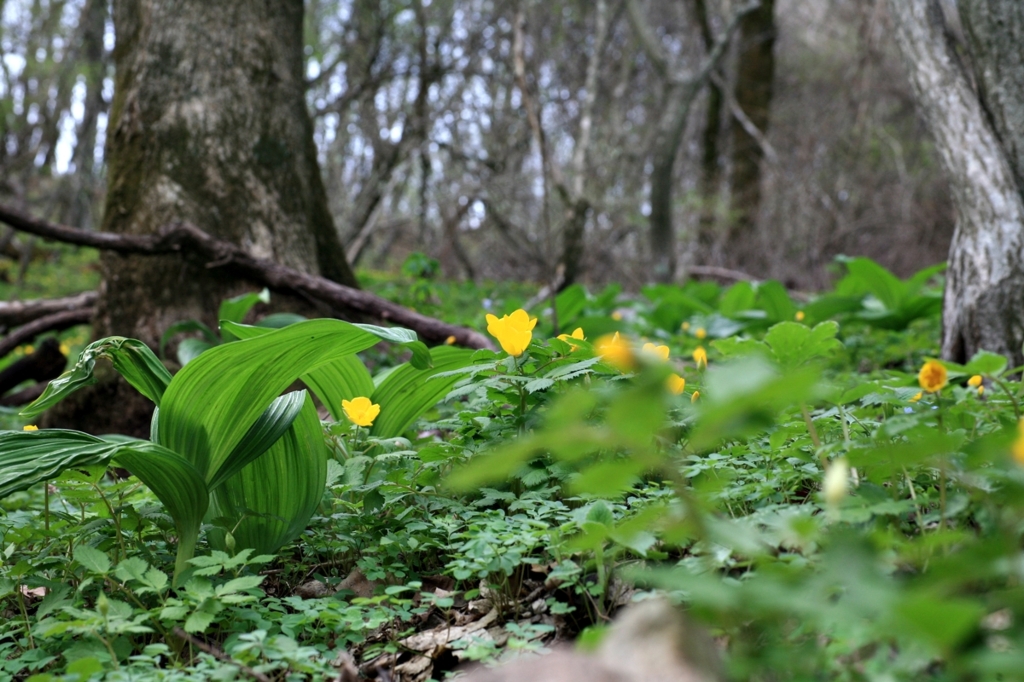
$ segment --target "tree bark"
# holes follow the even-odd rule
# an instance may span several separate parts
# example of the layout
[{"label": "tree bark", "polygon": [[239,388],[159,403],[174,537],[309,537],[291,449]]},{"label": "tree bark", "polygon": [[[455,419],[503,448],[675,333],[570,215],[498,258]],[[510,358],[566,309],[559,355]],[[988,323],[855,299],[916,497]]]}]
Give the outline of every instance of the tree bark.
[{"label": "tree bark", "polygon": [[951,186],[957,218],[950,254],[943,313],[943,357],[962,362],[981,349],[1006,355],[1013,366],[1024,362],[1021,347],[1024,335],[1024,200],[1021,189],[1021,150],[1024,143],[1024,98],[1019,77],[1022,58],[1019,46],[1024,39],[1024,7],[1015,0],[961,0],[961,16],[966,19],[979,98],[946,30],[941,9],[935,0],[890,0],[889,5],[897,40],[920,109],[932,131]]},{"label": "tree bark", "polygon": [[[735,88],[735,101],[758,130],[765,132],[769,123],[774,74],[774,47],[776,32],[774,17],[774,0],[764,0],[758,9],[745,16],[741,22],[737,41],[739,49]],[[732,211],[736,217],[733,232],[741,240],[754,225],[760,204],[762,148],[742,125],[733,125],[732,130],[731,199]]]},{"label": "tree bark", "polygon": [[[310,118],[306,109],[303,52],[303,4],[301,0],[261,1],[221,4],[192,0],[170,3],[152,0],[114,0],[113,12],[117,41],[114,54],[117,74],[108,135],[108,188],[102,230],[123,235],[147,235],[174,221],[190,222],[214,237],[237,244],[252,255],[352,286],[357,285],[337,235],[318,168]],[[195,317],[213,326],[219,302],[246,285],[192,256],[143,257],[105,253],[102,258],[103,282],[95,328],[97,335],[129,335],[155,345],[168,324]]]}]

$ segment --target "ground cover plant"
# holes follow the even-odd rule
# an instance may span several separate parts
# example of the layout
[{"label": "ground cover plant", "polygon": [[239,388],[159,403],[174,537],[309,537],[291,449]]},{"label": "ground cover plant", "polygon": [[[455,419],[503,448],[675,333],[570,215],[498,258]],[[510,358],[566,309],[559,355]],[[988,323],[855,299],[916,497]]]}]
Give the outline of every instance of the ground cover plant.
[{"label": "ground cover plant", "polygon": [[[629,297],[615,287],[595,293],[576,285],[526,311],[522,292],[486,285],[439,298],[426,277],[418,304],[444,307],[446,301],[481,301],[470,321],[493,335],[498,351],[422,347],[409,332],[321,320],[295,321],[282,327],[241,325],[229,315],[173,376],[150,349],[126,339],[105,339],[84,347],[69,372],[0,437],[0,596],[6,616],[0,624],[0,678],[33,680],[330,679],[351,668],[372,679],[444,680],[460,661],[491,660],[569,640],[594,643],[619,607],[657,592],[667,594],[713,634],[730,680],[994,680],[1015,678],[1022,658],[1021,528],[1024,521],[1024,445],[1018,374],[1001,356],[981,352],[964,365],[937,361],[939,273],[933,268],[903,282],[863,258],[840,262],[844,275],[829,293],[796,298],[777,282],[656,286]],[[32,416],[88,380],[103,357],[158,406],[150,441],[32,428]]]}]

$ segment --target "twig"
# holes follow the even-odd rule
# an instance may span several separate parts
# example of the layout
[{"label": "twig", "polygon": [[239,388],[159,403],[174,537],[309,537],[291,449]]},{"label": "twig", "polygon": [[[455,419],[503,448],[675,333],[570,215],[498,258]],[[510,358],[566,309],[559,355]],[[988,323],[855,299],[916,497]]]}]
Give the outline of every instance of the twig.
[{"label": "twig", "polygon": [[235,660],[219,649],[202,641],[190,634],[186,632],[179,626],[174,626],[173,633],[177,636],[188,642],[202,651],[222,661],[236,665],[241,671],[253,678],[261,682],[271,682],[271,678],[264,674],[259,672],[240,662]]},{"label": "twig", "polygon": [[77,325],[89,323],[95,312],[93,308],[83,308],[76,310],[70,310],[49,315],[40,318],[15,330],[0,341],[0,358],[4,357],[20,345],[32,341],[39,335],[48,331],[60,331]]},{"label": "twig", "polygon": [[269,260],[254,257],[234,244],[212,237],[197,227],[187,223],[173,223],[162,228],[157,235],[147,236],[122,235],[100,232],[90,232],[35,219],[19,211],[0,205],[0,222],[5,222],[18,230],[49,239],[127,254],[156,255],[186,252],[194,253],[237,277],[257,282],[277,291],[320,301],[338,310],[360,314],[382,321],[400,325],[415,331],[426,341],[438,344],[453,336],[456,344],[471,348],[494,348],[490,340],[475,330],[450,324],[421,314],[371,293],[343,285],[322,277],[307,274]]},{"label": "twig", "polygon": [[51,299],[42,299],[19,301],[0,302],[0,327],[16,327],[30,322],[41,317],[55,313],[72,310],[78,310],[94,306],[98,298],[97,292],[89,291],[67,297]]}]

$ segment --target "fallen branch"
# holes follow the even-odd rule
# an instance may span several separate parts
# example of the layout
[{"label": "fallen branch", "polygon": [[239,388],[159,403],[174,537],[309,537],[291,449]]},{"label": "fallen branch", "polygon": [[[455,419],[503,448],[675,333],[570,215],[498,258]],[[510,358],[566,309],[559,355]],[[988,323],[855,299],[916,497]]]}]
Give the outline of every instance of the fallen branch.
[{"label": "fallen branch", "polygon": [[59,342],[52,337],[44,340],[34,352],[18,359],[0,372],[0,397],[24,382],[31,380],[44,383],[56,378],[64,371],[68,359],[61,351]]},{"label": "fallen branch", "polygon": [[90,291],[63,298],[20,301],[0,302],[0,327],[10,328],[19,326],[45,316],[64,311],[79,310],[93,307],[98,299],[98,293]]},{"label": "fallen branch", "polygon": [[756,280],[753,277],[745,273],[727,268],[715,266],[711,266],[692,265],[684,268],[686,274],[694,276],[705,277],[710,277],[732,281],[745,281],[752,282]]},{"label": "fallen branch", "polygon": [[0,340],[0,358],[4,357],[20,345],[32,342],[38,335],[50,331],[61,331],[74,326],[89,323],[95,312],[93,308],[83,308],[83,309],[60,312],[45,316],[18,328]]},{"label": "fallen branch", "polygon": [[309,275],[271,261],[253,257],[236,245],[212,237],[193,225],[185,223],[175,223],[164,227],[159,234],[150,236],[118,235],[101,232],[89,232],[36,219],[12,208],[0,205],[0,220],[18,230],[48,239],[125,254],[156,255],[185,252],[195,253],[206,259],[208,268],[221,268],[235,276],[262,284],[276,291],[315,299],[327,304],[336,310],[359,314],[412,329],[426,342],[440,344],[453,337],[456,344],[472,348],[494,348],[489,339],[475,330],[450,324],[421,314],[368,292],[345,286],[321,277]]}]

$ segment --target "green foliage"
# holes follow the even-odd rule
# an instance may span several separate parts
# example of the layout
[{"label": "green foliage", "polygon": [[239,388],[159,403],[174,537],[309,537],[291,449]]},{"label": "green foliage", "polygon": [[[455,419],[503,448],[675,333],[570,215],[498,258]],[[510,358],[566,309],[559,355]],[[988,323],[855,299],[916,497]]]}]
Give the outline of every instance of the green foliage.
[{"label": "green foliage", "polygon": [[[166,383],[151,443],[62,432],[7,432],[1,471],[0,595],[13,617],[0,625],[3,673],[47,679],[216,679],[238,674],[234,664],[168,645],[175,626],[215,643],[234,661],[279,678],[330,678],[331,663],[343,648],[363,663],[404,649],[413,631],[466,616],[460,604],[487,602],[512,649],[541,647],[557,622],[560,636],[571,637],[614,615],[629,587],[668,592],[721,641],[728,680],[1001,680],[1018,675],[1024,616],[1019,571],[1024,502],[1019,382],[1002,357],[982,352],[963,365],[946,363],[950,383],[937,393],[921,393],[916,372],[935,351],[937,315],[914,316],[915,297],[930,297],[927,271],[908,282],[885,280],[875,292],[853,279],[857,264],[835,290],[804,302],[772,284],[655,286],[633,299],[614,288],[596,295],[574,286],[541,305],[532,343],[521,356],[438,347],[417,360],[411,334],[329,321],[306,321],[277,331],[226,323],[223,330],[238,340],[205,351]],[[354,569],[373,583],[374,596],[297,597],[291,590],[313,576],[333,590]],[[172,581],[170,565],[205,498],[210,506],[195,528],[212,549],[186,562]],[[615,330],[633,345],[626,373],[599,357],[600,334]],[[383,407],[371,428],[348,424],[340,401],[365,396]],[[449,647],[468,659],[495,657],[501,640],[464,637]],[[322,425],[306,392],[280,394],[299,376],[331,417]],[[137,473],[139,481],[103,477],[108,460]],[[554,312],[561,332],[580,326],[588,339],[555,339]],[[647,340],[669,349],[668,361],[639,349]],[[699,346],[709,353],[706,369],[690,359]],[[368,350],[383,335],[393,349]],[[539,602],[544,616],[522,617]],[[26,590],[44,590],[46,597],[28,600]]]}]

